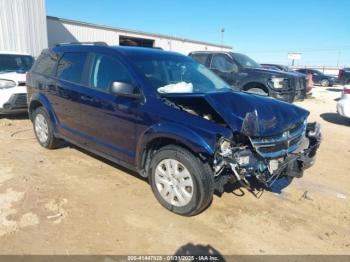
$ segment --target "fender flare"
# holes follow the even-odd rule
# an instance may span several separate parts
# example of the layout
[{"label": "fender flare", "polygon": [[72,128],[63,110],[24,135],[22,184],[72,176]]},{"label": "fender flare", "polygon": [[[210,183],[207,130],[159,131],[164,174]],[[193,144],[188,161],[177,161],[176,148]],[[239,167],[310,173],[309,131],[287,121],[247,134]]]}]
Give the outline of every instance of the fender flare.
[{"label": "fender flare", "polygon": [[[31,95],[28,105],[28,110],[30,114],[32,106],[32,105],[37,102],[41,104],[46,109],[49,114],[51,121],[54,125],[55,126],[60,123],[59,122],[58,119],[53,109],[51,104],[46,96],[41,93],[36,92]],[[30,116],[31,118],[31,113]]]}]

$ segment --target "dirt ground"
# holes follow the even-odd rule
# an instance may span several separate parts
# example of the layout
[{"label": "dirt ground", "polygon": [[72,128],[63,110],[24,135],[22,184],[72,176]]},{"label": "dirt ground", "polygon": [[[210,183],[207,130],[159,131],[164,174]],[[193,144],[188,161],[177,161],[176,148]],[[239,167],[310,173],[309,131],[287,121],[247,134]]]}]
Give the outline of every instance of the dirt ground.
[{"label": "dirt ground", "polygon": [[324,137],[315,166],[306,171],[303,178],[295,180],[279,194],[268,192],[257,198],[247,190],[228,192],[220,197],[215,196],[212,205],[203,213],[194,217],[182,217],[171,213],[159,205],[147,183],[128,171],[74,147],[68,146],[57,150],[49,151],[41,148],[34,138],[30,121],[24,117],[0,118],[0,254],[161,254],[172,255],[180,250],[193,252],[210,248],[221,254],[350,254],[350,121],[340,118],[336,113],[336,99],[341,95],[340,88],[326,88],[317,87],[312,98],[297,104],[311,111],[310,119],[319,121],[322,125]]}]

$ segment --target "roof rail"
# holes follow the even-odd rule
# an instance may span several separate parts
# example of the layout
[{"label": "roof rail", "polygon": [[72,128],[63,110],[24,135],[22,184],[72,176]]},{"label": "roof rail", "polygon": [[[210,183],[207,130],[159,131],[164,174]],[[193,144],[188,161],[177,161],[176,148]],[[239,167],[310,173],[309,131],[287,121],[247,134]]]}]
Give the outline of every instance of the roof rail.
[{"label": "roof rail", "polygon": [[69,45],[93,45],[108,46],[108,44],[104,42],[100,41],[95,41],[97,42],[73,42],[59,43],[55,45],[56,47],[60,46]]}]

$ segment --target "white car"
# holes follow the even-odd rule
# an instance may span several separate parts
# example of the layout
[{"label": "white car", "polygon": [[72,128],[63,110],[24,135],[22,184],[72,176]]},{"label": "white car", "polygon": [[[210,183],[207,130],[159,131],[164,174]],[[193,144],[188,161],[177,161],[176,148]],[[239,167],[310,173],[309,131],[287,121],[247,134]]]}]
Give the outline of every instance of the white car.
[{"label": "white car", "polygon": [[0,52],[0,115],[3,114],[22,113],[27,111],[27,90],[25,80],[26,82],[26,73],[31,67],[34,61],[33,57],[27,54],[12,52]]},{"label": "white car", "polygon": [[350,85],[346,85],[345,87],[344,85],[344,89],[341,97],[337,104],[337,110],[338,114],[345,117],[350,118]]}]

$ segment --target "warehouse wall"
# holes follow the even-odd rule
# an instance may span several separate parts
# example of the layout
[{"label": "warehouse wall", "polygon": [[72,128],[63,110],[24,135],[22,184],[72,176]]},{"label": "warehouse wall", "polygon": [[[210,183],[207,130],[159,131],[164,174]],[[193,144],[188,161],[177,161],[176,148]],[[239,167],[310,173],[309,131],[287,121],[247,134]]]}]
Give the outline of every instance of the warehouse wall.
[{"label": "warehouse wall", "polygon": [[41,50],[47,47],[47,32],[46,19],[45,0],[0,0],[0,51],[13,51],[31,54],[31,55],[36,56],[40,55]]},{"label": "warehouse wall", "polygon": [[80,42],[103,41],[110,45],[119,45],[119,36],[115,31],[107,29],[100,29],[100,28],[84,26],[77,24],[63,22],[60,20],[48,18],[47,21],[48,41],[48,45],[51,47],[58,43],[73,42]]},{"label": "warehouse wall", "polygon": [[231,50],[230,46],[222,48],[217,45],[202,43],[196,42],[198,41],[185,40],[152,34],[132,32],[130,31],[120,29],[120,30],[109,27],[98,26],[85,23],[52,17],[47,17],[48,43],[50,47],[58,43],[69,42],[80,42],[103,41],[110,45],[119,45],[119,35],[150,39],[155,40],[155,46],[163,48],[165,50],[176,51],[187,55],[190,51],[198,51]]}]

